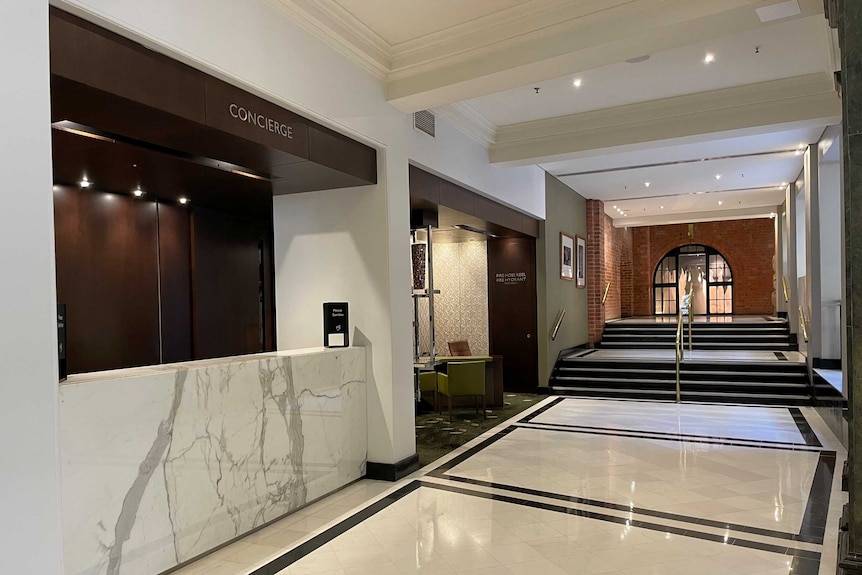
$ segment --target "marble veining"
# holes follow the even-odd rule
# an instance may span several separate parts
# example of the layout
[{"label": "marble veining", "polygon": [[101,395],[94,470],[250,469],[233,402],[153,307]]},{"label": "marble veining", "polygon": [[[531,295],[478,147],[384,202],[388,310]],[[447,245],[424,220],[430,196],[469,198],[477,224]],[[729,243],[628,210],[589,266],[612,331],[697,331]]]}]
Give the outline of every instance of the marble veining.
[{"label": "marble veining", "polygon": [[348,348],[295,354],[283,353],[174,365],[174,370],[123,370],[116,379],[102,379],[61,386],[61,421],[63,476],[65,561],[67,573],[78,575],[149,575],[162,572],[296,509],[364,475],[367,449],[364,349]]}]

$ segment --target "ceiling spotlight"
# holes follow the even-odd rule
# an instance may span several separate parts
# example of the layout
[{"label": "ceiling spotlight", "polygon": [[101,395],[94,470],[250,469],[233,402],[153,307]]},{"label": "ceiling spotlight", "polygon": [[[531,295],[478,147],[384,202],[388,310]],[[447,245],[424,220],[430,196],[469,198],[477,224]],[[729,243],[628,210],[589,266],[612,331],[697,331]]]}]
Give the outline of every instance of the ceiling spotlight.
[{"label": "ceiling spotlight", "polygon": [[618,209],[616,205],[613,206],[614,209]]},{"label": "ceiling spotlight", "polygon": [[189,199],[185,197],[180,197],[178,201],[179,201],[180,204],[185,205],[188,203],[189,203]]},{"label": "ceiling spotlight", "polygon": [[663,211],[664,207],[665,206],[660,206],[660,210],[661,208]]},{"label": "ceiling spotlight", "polygon": [[85,175],[82,180],[78,183],[81,188],[88,188],[91,184],[91,183],[87,178]]},{"label": "ceiling spotlight", "polygon": [[580,78],[576,78],[573,82],[573,86],[576,88],[580,88],[582,84],[582,80]]},{"label": "ceiling spotlight", "polygon": [[781,185],[781,187],[787,187],[788,185],[788,183],[786,182],[782,182]]},{"label": "ceiling spotlight", "polygon": [[723,201],[719,200],[718,203],[719,206],[723,205]]},{"label": "ceiling spotlight", "polygon": [[648,187],[652,184],[648,181],[643,184],[647,187]]},{"label": "ceiling spotlight", "polygon": [[133,192],[133,194],[134,196],[139,198],[143,196],[144,195],[144,191],[141,190],[139,186],[138,188],[137,187]]},{"label": "ceiling spotlight", "polygon": [[803,150],[805,148],[805,144],[804,143],[800,143],[797,148],[799,150]]},{"label": "ceiling spotlight", "polygon": [[704,63],[709,64],[714,62],[715,61],[715,57],[713,53],[707,53],[704,59]]},{"label": "ceiling spotlight", "polygon": [[722,176],[720,175],[722,174],[716,174],[715,177],[716,180],[720,180]]}]

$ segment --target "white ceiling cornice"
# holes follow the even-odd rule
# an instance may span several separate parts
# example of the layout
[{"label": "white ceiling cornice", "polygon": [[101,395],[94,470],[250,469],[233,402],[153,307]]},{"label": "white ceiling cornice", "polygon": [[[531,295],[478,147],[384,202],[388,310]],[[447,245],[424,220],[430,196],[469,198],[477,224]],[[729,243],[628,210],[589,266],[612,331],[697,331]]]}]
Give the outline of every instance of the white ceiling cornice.
[{"label": "white ceiling cornice", "polygon": [[457,129],[487,148],[494,143],[497,127],[474,109],[468,104],[460,102],[433,109],[434,113],[448,122]]},{"label": "white ceiling cornice", "polygon": [[830,74],[818,73],[809,75],[699,93],[499,127],[496,133],[496,140],[489,152],[492,163],[506,165],[524,165],[562,160],[587,151],[752,128],[780,125],[802,125],[813,122],[828,124],[840,122],[841,108]]},{"label": "white ceiling cornice", "polygon": [[669,214],[665,216],[627,217],[612,218],[614,227],[618,228],[638,227],[662,225],[743,219],[752,219],[769,217],[777,211],[777,206],[765,206],[717,211],[710,211]]},{"label": "white ceiling cornice", "polygon": [[317,37],[332,48],[346,56],[361,67],[379,79],[385,81],[391,69],[391,46],[371,30],[334,2],[319,2],[315,0],[264,0],[269,4],[285,14],[289,19]]}]

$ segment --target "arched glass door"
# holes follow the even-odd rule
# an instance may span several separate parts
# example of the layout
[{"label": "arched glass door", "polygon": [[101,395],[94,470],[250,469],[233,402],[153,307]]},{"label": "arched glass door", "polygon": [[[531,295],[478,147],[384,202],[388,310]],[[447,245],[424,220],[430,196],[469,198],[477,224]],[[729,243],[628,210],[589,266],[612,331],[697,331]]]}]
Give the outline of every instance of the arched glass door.
[{"label": "arched glass door", "polygon": [[695,315],[729,315],[733,313],[733,277],[731,269],[725,258],[716,250],[708,246],[697,244],[689,244],[670,251],[658,264],[654,274],[653,288],[654,300],[654,314],[659,315],[673,315],[678,313],[681,298],[687,288],[687,271],[691,271],[693,285],[693,310]]}]

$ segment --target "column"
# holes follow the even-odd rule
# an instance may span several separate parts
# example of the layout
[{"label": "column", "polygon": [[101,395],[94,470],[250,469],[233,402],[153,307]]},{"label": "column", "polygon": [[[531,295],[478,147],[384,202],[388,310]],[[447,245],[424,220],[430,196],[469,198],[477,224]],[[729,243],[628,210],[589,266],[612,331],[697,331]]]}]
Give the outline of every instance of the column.
[{"label": "column", "polygon": [[790,183],[786,189],[785,196],[785,238],[787,249],[786,267],[784,271],[790,301],[788,303],[788,322],[791,333],[796,333],[801,343],[802,337],[799,328],[799,316],[798,312],[799,302],[797,284],[797,248],[796,225],[797,214],[796,200],[797,192],[795,183]]},{"label": "column", "polygon": [[48,2],[15,1],[3,3],[0,13],[0,70],[4,70],[0,90],[3,129],[0,133],[0,155],[3,159],[3,177],[0,193],[0,303],[0,461],[0,514],[9,521],[0,540],[3,573],[23,575],[62,575],[62,548],[57,403],[58,397],[56,299],[54,252],[48,40]]},{"label": "column", "polygon": [[862,415],[862,280],[862,232],[858,224],[862,219],[862,4],[856,0],[841,0],[838,4],[838,25],[842,56],[843,156],[844,176],[845,260],[847,319],[848,374],[847,389],[851,419],[849,430],[849,473],[848,482],[850,501],[845,515],[850,532],[842,534],[839,544],[839,572],[862,574],[862,431],[856,419]]},{"label": "column", "polygon": [[604,203],[600,200],[587,200],[587,276],[586,280],[588,315],[588,342],[592,345],[601,341],[605,317],[604,311],[601,301],[606,280],[604,270],[605,247],[604,222]]},{"label": "column", "polygon": [[821,268],[819,186],[819,178],[818,174],[819,162],[818,144],[810,144],[805,152],[803,166],[805,187],[806,261],[806,272],[809,288],[808,301],[802,303],[806,316],[809,321],[809,337],[807,359],[810,377],[812,368],[819,366],[818,362],[822,356],[821,343],[822,339],[821,318]]}]

